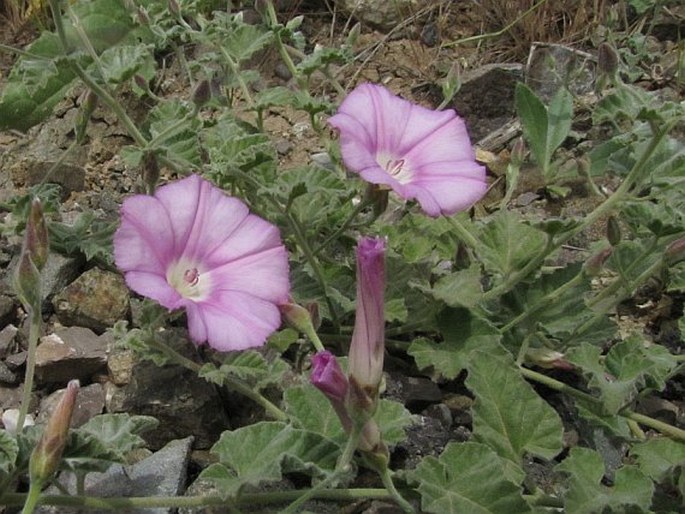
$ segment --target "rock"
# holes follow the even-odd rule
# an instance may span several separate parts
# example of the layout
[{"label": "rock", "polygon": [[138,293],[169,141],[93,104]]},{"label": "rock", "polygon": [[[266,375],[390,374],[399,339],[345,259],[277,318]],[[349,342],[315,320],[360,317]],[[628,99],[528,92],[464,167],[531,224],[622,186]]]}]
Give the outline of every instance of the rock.
[{"label": "rock", "polygon": [[11,324],[9,324],[0,331],[0,359],[5,359],[12,351],[15,345],[15,338],[18,332],[18,328]]},{"label": "rock", "polygon": [[[12,408],[19,408],[21,403],[23,392],[23,383],[17,387],[8,387],[0,386],[0,409],[6,410]],[[38,405],[38,400],[36,395],[32,393],[29,409],[29,413],[34,413]]]},{"label": "rock", "polygon": [[335,3],[347,16],[351,15],[363,23],[365,23],[384,31],[389,31],[402,21],[406,20],[409,15],[426,6],[429,2],[425,0],[421,1],[417,0],[395,0],[391,1],[383,0],[341,0]]},{"label": "rock", "polygon": [[83,259],[81,256],[75,257],[69,257],[56,253],[50,253],[45,267],[41,272],[41,292],[43,301],[50,300],[55,294],[63,289],[68,284],[77,277],[83,264]]},{"label": "rock", "polygon": [[5,359],[5,363],[11,370],[15,370],[24,365],[27,357],[27,352],[24,350],[10,355]]},{"label": "rock", "polygon": [[10,297],[4,294],[0,294],[0,327],[4,327],[6,325],[11,322],[15,315],[15,304],[14,300]]},{"label": "rock", "polygon": [[115,349],[110,355],[107,362],[108,373],[111,382],[117,386],[123,386],[129,384],[132,378],[134,362],[134,355],[132,351]]},{"label": "rock", "polygon": [[561,87],[567,87],[574,96],[580,96],[590,93],[594,90],[596,71],[596,58],[590,54],[564,45],[547,43],[534,43],[530,49],[526,70],[526,84],[547,104]]},{"label": "rock", "polygon": [[126,319],[128,315],[130,294],[123,278],[118,274],[101,270],[97,268],[92,268],[84,273],[54,297],[53,304],[57,316],[61,323],[68,325],[76,325],[89,328],[100,333],[121,319]]},{"label": "rock", "polygon": [[59,163],[56,158],[49,158],[46,160],[33,156],[26,156],[13,164],[10,168],[10,172],[14,181],[27,186],[32,186],[46,182],[59,184],[63,189],[62,197],[67,198],[71,192],[80,191],[84,190],[85,180],[85,168],[79,165],[66,162]]},{"label": "rock", "polygon": [[387,381],[387,388],[386,393],[388,397],[396,400],[404,404],[410,411],[415,412],[419,411],[434,403],[439,403],[442,398],[442,393],[437,385],[432,381],[423,377],[409,377],[399,374],[393,374]]},{"label": "rock", "polygon": [[0,361],[0,383],[7,385],[16,385],[19,380],[16,374],[12,372],[5,362]]},{"label": "rock", "polygon": [[[102,413],[105,403],[105,395],[103,386],[98,383],[94,383],[79,389],[70,425],[73,429],[82,425],[95,416]],[[46,423],[62,397],[66,389],[61,389],[54,392],[42,400],[40,404],[38,416],[36,420],[38,424]]]},{"label": "rock", "polygon": [[36,376],[42,382],[50,382],[65,383],[72,379],[86,380],[106,365],[108,347],[112,341],[111,335],[107,334],[99,336],[87,328],[79,327],[58,328],[53,334],[41,338],[36,353]]},{"label": "rock", "polygon": [[[160,421],[159,427],[142,435],[152,449],[160,448],[170,440],[195,435],[197,448],[207,448],[215,443],[222,431],[229,427],[229,421],[218,393],[214,386],[198,376],[195,372],[178,365],[171,365],[160,367],[149,361],[141,361],[134,364],[130,383],[122,387],[111,386],[107,392],[107,411],[154,416]],[[162,341],[191,359],[195,351],[194,347],[177,329],[158,333]]]},{"label": "rock", "polygon": [[[155,496],[174,497],[184,494],[188,462],[193,440],[192,436],[184,439],[171,441],[163,448],[144,459],[130,466],[113,465],[105,473],[91,472],[85,478],[85,492],[86,496],[105,497],[146,497]],[[35,512],[45,514],[64,514],[81,512],[78,508],[58,507],[38,507]],[[168,508],[139,508],[125,510],[131,514],[171,514],[176,509]],[[75,492],[76,479],[72,473],[64,472],[59,476],[59,481],[68,491]],[[90,513],[111,513],[111,510],[90,509]],[[47,490],[48,495],[58,491],[54,487]]]}]

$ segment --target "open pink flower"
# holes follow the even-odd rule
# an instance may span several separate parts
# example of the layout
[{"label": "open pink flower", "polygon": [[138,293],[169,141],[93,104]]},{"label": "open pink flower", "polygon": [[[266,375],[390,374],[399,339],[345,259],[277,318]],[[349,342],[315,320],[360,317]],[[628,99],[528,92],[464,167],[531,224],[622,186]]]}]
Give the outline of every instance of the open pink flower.
[{"label": "open pink flower", "polygon": [[169,309],[186,308],[190,335],[196,343],[208,342],[211,347],[222,351],[237,350],[261,345],[280,324],[279,304],[286,301],[289,295],[288,258],[277,227],[249,212],[247,206],[196,175],[159,188],[154,196],[136,195],[124,200],[121,212],[121,224],[114,237],[114,254],[117,267],[125,273],[126,282],[135,292],[153,299]]},{"label": "open pink flower", "polygon": [[354,89],[341,104],[336,115],[329,119],[330,125],[339,130],[342,156],[346,166],[370,183],[387,185],[404,199],[416,199],[429,216],[450,215],[467,208],[480,199],[486,192],[485,169],[477,163],[464,122],[453,110],[434,111],[399,98],[380,85],[363,84]]}]

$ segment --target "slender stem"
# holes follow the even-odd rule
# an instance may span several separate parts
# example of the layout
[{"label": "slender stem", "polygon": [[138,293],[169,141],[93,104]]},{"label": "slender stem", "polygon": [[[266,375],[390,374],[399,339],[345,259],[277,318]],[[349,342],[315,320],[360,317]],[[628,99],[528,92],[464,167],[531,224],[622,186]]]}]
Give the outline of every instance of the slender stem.
[{"label": "slender stem", "polygon": [[228,53],[223,46],[219,45],[218,47],[221,53],[229,67],[232,74],[238,82],[238,84],[244,96],[246,101],[250,107],[254,107],[255,102],[244,79],[240,73],[239,65],[233,59]]},{"label": "slender stem", "polygon": [[32,514],[37,506],[41,496],[41,491],[43,484],[41,480],[32,480],[30,484],[28,493],[21,514]]},{"label": "slender stem", "polygon": [[520,366],[523,362],[528,351],[530,345],[530,341],[535,334],[532,332],[526,336],[523,340],[516,359],[516,364]]},{"label": "slender stem", "polygon": [[361,199],[345,221],[314,250],[313,254],[316,256],[327,246],[346,230],[354,220],[366,207],[370,205],[370,202],[365,199]]},{"label": "slender stem", "polygon": [[272,0],[267,0],[267,13],[272,30],[275,36],[274,40],[278,51],[283,61],[291,74],[296,80],[299,86],[303,86],[302,79],[281,38],[280,32],[274,28],[278,26],[278,19]]},{"label": "slender stem", "polygon": [[482,243],[470,232],[465,228],[459,220],[454,217],[445,216],[445,218],[452,226],[457,233],[460,239],[469,246],[472,250],[477,251],[482,248]]},{"label": "slender stem", "polygon": [[[93,509],[116,510],[154,508],[200,508],[209,506],[232,505],[246,506],[274,504],[293,501],[300,497],[307,490],[298,490],[280,491],[257,493],[242,493],[238,498],[228,499],[218,495],[214,496],[187,496],[179,497],[161,496],[139,497],[111,497],[107,498],[83,496],[51,495],[44,495],[40,497],[39,504],[44,505],[80,507]],[[328,489],[316,491],[311,498],[334,501],[343,501],[348,502],[363,499],[393,500],[392,496],[386,489],[374,488],[358,488],[354,489]],[[28,494],[16,493],[8,493],[0,497],[0,504],[8,506],[24,505]]]},{"label": "slender stem", "polygon": [[37,345],[41,327],[41,316],[40,305],[28,307],[30,319],[27,358],[21,405],[17,421],[17,433],[23,430],[31,399],[35,370]]},{"label": "slender stem", "polygon": [[0,43],[0,51],[5,51],[9,53],[13,53],[25,58],[29,59],[45,61],[51,61],[52,59],[48,57],[35,54],[26,51],[7,45]]},{"label": "slender stem", "polygon": [[391,477],[390,470],[386,467],[380,475],[382,481],[385,487],[390,494],[392,498],[405,512],[410,513],[416,512],[415,510],[409,502],[403,498],[396,488]]},{"label": "slender stem", "polygon": [[[226,374],[223,376],[225,385],[229,388],[252,400],[256,403],[264,408],[267,413],[271,415],[274,419],[281,421],[288,421],[288,415],[266,398],[251,388],[238,378]],[[201,365],[187,358],[168,346],[162,343],[153,337],[146,340],[150,346],[158,350],[175,362],[196,373],[200,371]]]},{"label": "slender stem", "polygon": [[[519,368],[524,377],[533,380],[546,386],[597,406],[601,407],[603,403],[600,399],[572,387],[562,382],[524,367]],[[683,430],[658,420],[635,412],[629,409],[622,409],[618,414],[628,419],[649,427],[675,439],[685,442],[685,430]]]}]

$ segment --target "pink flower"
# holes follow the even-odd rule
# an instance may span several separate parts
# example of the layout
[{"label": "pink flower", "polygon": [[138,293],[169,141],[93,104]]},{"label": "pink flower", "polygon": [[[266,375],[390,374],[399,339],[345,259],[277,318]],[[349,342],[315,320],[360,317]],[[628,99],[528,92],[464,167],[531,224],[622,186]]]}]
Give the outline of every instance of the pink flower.
[{"label": "pink flower", "polygon": [[353,90],[341,104],[336,115],[329,119],[329,123],[339,131],[342,156],[346,166],[369,182],[388,186],[404,199],[416,199],[429,216],[448,215],[467,209],[486,193],[485,169],[475,162],[475,156],[463,121],[453,110],[434,111],[401,99],[380,85],[362,84]]},{"label": "pink flower", "polygon": [[126,282],[135,292],[153,299],[170,310],[186,308],[190,335],[196,343],[208,342],[211,347],[223,351],[237,350],[261,345],[280,324],[279,304],[286,301],[289,295],[288,258],[277,227],[249,212],[247,206],[237,199],[228,196],[209,182],[195,175],[159,188],[154,196],[136,195],[125,200],[121,210],[121,224],[114,237],[114,254],[117,267],[125,273]]},{"label": "pink flower", "polygon": [[384,313],[385,265],[385,239],[381,238],[364,237],[359,242],[357,248],[357,289],[355,323],[349,353],[349,379],[366,391],[372,398],[376,396],[382,376],[384,355],[384,330],[385,326]]}]

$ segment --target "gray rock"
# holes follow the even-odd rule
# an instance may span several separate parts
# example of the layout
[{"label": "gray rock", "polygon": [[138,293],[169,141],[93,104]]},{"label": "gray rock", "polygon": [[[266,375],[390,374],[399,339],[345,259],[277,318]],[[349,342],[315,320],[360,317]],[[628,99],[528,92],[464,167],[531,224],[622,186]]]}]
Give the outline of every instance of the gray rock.
[{"label": "gray rock", "polygon": [[57,316],[61,323],[68,325],[76,325],[90,328],[100,333],[121,319],[126,319],[128,315],[130,294],[123,278],[118,274],[94,268],[85,272],[54,297],[53,304]]},{"label": "gray rock", "polygon": [[426,7],[430,0],[395,0],[391,1],[385,0],[341,0],[335,3],[347,15],[351,15],[360,21],[382,30],[386,31],[390,30],[420,8]]},{"label": "gray rock", "polygon": [[117,386],[123,386],[129,384],[132,378],[135,359],[132,351],[126,350],[115,349],[109,356],[107,363],[108,373],[111,382]]},{"label": "gray rock", "polygon": [[[21,384],[17,387],[8,387],[0,386],[0,409],[4,410],[12,408],[19,408],[21,403],[23,392],[23,384]],[[34,414],[38,405],[38,399],[36,395],[32,394],[28,413]]]},{"label": "gray rock", "polygon": [[[102,413],[105,403],[105,394],[103,386],[98,383],[94,383],[79,389],[70,425],[73,429],[79,427],[95,416]],[[42,400],[40,404],[39,411],[36,421],[37,424],[47,423],[52,413],[63,396],[66,389],[61,389],[54,392]]]},{"label": "gray rock", "polygon": [[15,338],[18,332],[18,328],[11,324],[9,324],[0,331],[0,359],[4,359],[10,354],[11,354],[15,345]]},{"label": "gray rock", "polygon": [[[187,469],[193,438],[189,437],[184,439],[171,441],[163,448],[146,458],[130,466],[114,465],[105,473],[92,472],[87,475],[85,483],[85,494],[89,496],[104,497],[142,497],[155,496],[174,497],[184,494],[187,473]],[[132,514],[171,514],[176,509],[168,508],[139,508],[125,510]],[[35,512],[44,514],[53,513],[79,513],[80,509],[61,507],[39,507]],[[65,472],[60,475],[59,481],[69,491],[75,491],[75,476],[71,473]],[[94,509],[91,513],[110,513],[113,511]],[[47,490],[48,494],[57,492],[54,488]]]},{"label": "gray rock", "polygon": [[15,370],[24,365],[27,357],[27,351],[23,350],[22,351],[9,355],[5,360],[6,365],[12,370]]},{"label": "gray rock", "polygon": [[575,95],[581,96],[594,91],[596,72],[596,60],[593,55],[564,45],[548,43],[534,43],[530,49],[526,70],[526,82],[536,94],[546,102],[550,101],[556,92],[562,87],[566,87]]},{"label": "gray rock", "polygon": [[[141,361],[134,364],[130,383],[122,387],[110,386],[107,392],[107,411],[154,416],[160,421],[159,427],[142,435],[152,449],[160,448],[170,440],[195,435],[197,448],[207,448],[214,444],[222,431],[229,427],[229,421],[220,397],[214,386],[198,376],[195,372],[178,365],[171,365],[160,367],[149,361]],[[194,346],[177,330],[168,330],[159,334],[164,342],[191,359],[195,351]]]},{"label": "gray rock", "polygon": [[10,297],[4,294],[0,294],[0,328],[11,322],[13,317],[15,316],[15,304],[14,300]]},{"label": "gray rock", "polygon": [[16,385],[19,380],[18,376],[12,371],[9,368],[3,361],[0,361],[0,383],[8,385]]},{"label": "gray rock", "polygon": [[36,377],[42,382],[50,382],[65,383],[72,379],[86,380],[106,365],[108,348],[113,340],[109,334],[97,335],[89,329],[81,327],[68,327],[58,329],[52,334],[41,338],[36,353]]},{"label": "gray rock", "polygon": [[84,261],[82,257],[69,257],[56,253],[50,253],[45,267],[41,272],[41,292],[43,301],[49,301],[54,295],[65,287],[78,276]]}]

